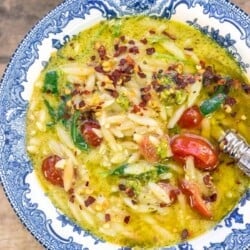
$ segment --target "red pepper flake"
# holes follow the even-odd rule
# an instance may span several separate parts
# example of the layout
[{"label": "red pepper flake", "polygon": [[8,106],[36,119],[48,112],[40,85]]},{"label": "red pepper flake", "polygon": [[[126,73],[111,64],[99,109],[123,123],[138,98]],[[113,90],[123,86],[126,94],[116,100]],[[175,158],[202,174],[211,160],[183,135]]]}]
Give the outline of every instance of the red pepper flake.
[{"label": "red pepper flake", "polygon": [[183,229],[181,233],[181,239],[182,241],[187,240],[187,239],[190,235],[188,230],[187,229]]},{"label": "red pepper flake", "polygon": [[229,115],[234,118],[235,116],[236,118],[237,113],[238,112],[233,112]]},{"label": "red pepper flake", "polygon": [[205,185],[210,187],[212,184],[211,176],[208,174],[203,177],[203,181]]},{"label": "red pepper flake", "polygon": [[164,202],[160,203],[160,207],[163,208],[168,206],[168,204],[166,203],[162,203]]},{"label": "red pepper flake", "polygon": [[153,30],[149,30],[150,35],[151,34],[154,34],[157,33]]},{"label": "red pepper flake", "polygon": [[118,94],[117,90],[105,88],[105,90],[109,92],[109,93],[112,97],[117,98],[119,96],[119,92]]},{"label": "red pepper flake", "polygon": [[132,45],[136,44],[135,43],[135,41],[133,40],[129,40],[128,43]]},{"label": "red pepper flake", "polygon": [[151,55],[155,53],[155,48],[153,47],[149,48],[147,48],[146,51],[147,55]]},{"label": "red pepper flake", "polygon": [[193,48],[189,47],[185,47],[187,48],[184,48],[184,50],[191,51],[193,51]]},{"label": "red pepper flake", "polygon": [[86,181],[85,186],[88,187],[89,185],[89,181]]},{"label": "red pepper flake", "polygon": [[244,90],[246,94],[250,94],[250,85],[245,83],[242,84],[242,89]]},{"label": "red pepper flake", "polygon": [[140,107],[138,105],[134,105],[131,111],[132,113],[136,113],[140,112]]},{"label": "red pepper flake", "polygon": [[129,48],[129,53],[136,54],[140,53],[139,52],[139,50],[137,46],[134,46]]},{"label": "red pepper flake", "polygon": [[148,103],[148,102],[151,98],[151,94],[149,93],[144,93],[146,94],[142,94],[141,97],[142,101],[146,103]]},{"label": "red pepper flake", "polygon": [[124,223],[128,224],[130,220],[130,216],[125,216],[124,219]]},{"label": "red pepper flake", "polygon": [[92,94],[91,93],[91,91],[85,90],[84,90],[80,93],[86,95]]},{"label": "red pepper flake", "polygon": [[205,197],[203,194],[202,199],[208,202],[215,202],[217,199],[217,193],[213,193],[212,195],[206,196]]},{"label": "red pepper flake", "polygon": [[79,108],[83,108],[85,105],[85,103],[82,99],[79,104]]},{"label": "red pepper flake", "polygon": [[140,40],[141,43],[146,44],[148,43],[147,39],[145,38],[144,38]]},{"label": "red pepper flake", "polygon": [[127,51],[127,46],[121,46],[117,45],[119,46],[115,46],[115,50],[114,57],[118,57],[119,56]]},{"label": "red pepper flake", "polygon": [[140,78],[146,78],[146,74],[142,72],[138,71],[140,72],[137,73]]},{"label": "red pepper flake", "polygon": [[231,97],[227,97],[224,104],[231,106],[235,105],[237,102],[235,98]]},{"label": "red pepper flake", "polygon": [[69,200],[71,203],[74,203],[75,199],[75,197],[72,193],[72,195],[70,195]]},{"label": "red pepper flake", "polygon": [[174,188],[170,190],[169,195],[171,202],[175,202],[176,201],[178,196],[181,192],[178,188]]},{"label": "red pepper flake", "polygon": [[108,213],[106,213],[105,216],[105,222],[109,222],[111,219],[111,215]]},{"label": "red pepper flake", "polygon": [[133,200],[131,200],[132,204],[135,205],[137,204],[137,201]]},{"label": "red pepper flake", "polygon": [[127,196],[131,198],[135,196],[135,194],[133,188],[127,188],[125,191],[125,192],[127,195]]},{"label": "red pepper flake", "polygon": [[112,72],[112,73],[108,75],[109,79],[113,81],[114,86],[116,86],[119,81],[120,80],[122,76],[122,72],[120,70],[116,69]]},{"label": "red pepper flake", "polygon": [[118,187],[120,191],[125,191],[126,190],[126,186],[123,184],[119,184]]},{"label": "red pepper flake", "polygon": [[97,65],[94,69],[96,70],[94,71],[101,73],[105,73],[104,69],[103,69],[102,65]]},{"label": "red pepper flake", "polygon": [[151,83],[151,85],[152,85],[154,90],[159,93],[160,92],[162,92],[165,88],[163,85],[159,84],[157,80],[153,80]]},{"label": "red pepper flake", "polygon": [[98,51],[99,56],[101,60],[105,60],[109,58],[107,57],[106,52],[106,48],[102,45],[98,48],[97,52]]},{"label": "red pepper flake", "polygon": [[88,197],[84,202],[85,206],[87,207],[94,203],[96,200],[94,197],[90,196],[88,196]]},{"label": "red pepper flake", "polygon": [[239,184],[240,186],[241,182],[240,180],[236,180],[235,182],[238,186]]},{"label": "red pepper flake", "polygon": [[142,93],[146,93],[150,91],[151,90],[151,86],[149,85],[147,85],[147,86],[140,89],[140,90]]},{"label": "red pepper flake", "polygon": [[125,36],[124,35],[120,37],[120,39],[123,43],[125,40]]}]

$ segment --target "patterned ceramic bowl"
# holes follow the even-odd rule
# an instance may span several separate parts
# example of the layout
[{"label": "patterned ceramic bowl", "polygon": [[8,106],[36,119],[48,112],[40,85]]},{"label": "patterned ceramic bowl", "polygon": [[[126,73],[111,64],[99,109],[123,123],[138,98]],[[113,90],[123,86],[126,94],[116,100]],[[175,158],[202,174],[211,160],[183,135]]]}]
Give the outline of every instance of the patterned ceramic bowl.
[{"label": "patterned ceramic bowl", "polygon": [[[0,86],[0,115],[1,119],[0,128],[0,175],[3,186],[12,206],[24,224],[36,238],[40,242],[47,248],[54,249],[86,250],[91,249],[109,249],[124,250],[130,248],[124,247],[118,247],[102,241],[79,227],[58,211],[44,194],[37,181],[25,149],[25,123],[28,100],[30,96],[32,84],[49,58],[51,52],[58,49],[76,33],[104,19],[129,15],[136,13],[176,19],[187,23],[199,29],[210,36],[233,55],[245,71],[250,75],[250,60],[249,56],[250,42],[250,17],[237,7],[225,0],[99,0],[67,0],[42,19],[27,35],[14,54],[6,70]],[[214,228],[205,234],[193,240],[175,246],[162,248],[165,249],[198,249],[226,249],[230,250],[237,249],[250,249],[250,189],[245,194],[230,214]]]}]

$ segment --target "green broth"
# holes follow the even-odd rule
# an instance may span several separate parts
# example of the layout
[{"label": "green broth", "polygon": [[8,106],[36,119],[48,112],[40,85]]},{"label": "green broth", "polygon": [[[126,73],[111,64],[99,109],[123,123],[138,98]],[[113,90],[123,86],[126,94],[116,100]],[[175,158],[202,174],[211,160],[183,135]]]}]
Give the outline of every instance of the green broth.
[{"label": "green broth", "polygon": [[[66,98],[73,96],[72,89],[79,85],[86,87],[88,77],[77,71],[85,67],[95,74],[95,87],[102,82],[110,83],[110,78],[106,77],[108,73],[96,72],[93,68],[100,64],[109,71],[109,67],[117,67],[111,56],[115,53],[114,44],[127,45],[127,50],[134,46],[139,46],[139,50],[155,47],[154,54],[146,53],[139,54],[127,52],[118,56],[129,54],[134,63],[140,63],[142,70],[152,78],[152,72],[146,73],[147,67],[156,67],[155,70],[171,65],[182,65],[181,73],[195,75],[201,69],[197,66],[201,61],[212,67],[214,71],[224,78],[236,79],[240,83],[247,82],[247,78],[238,64],[227,51],[222,48],[210,38],[199,31],[182,23],[170,20],[138,16],[115,20],[105,21],[79,33],[60,49],[52,54],[49,62],[36,82],[30,102],[27,120],[27,146],[34,168],[45,191],[51,199],[55,206],[85,229],[103,239],[114,243],[143,249],[171,245],[186,240],[183,232],[188,232],[188,239],[201,235],[210,229],[232,210],[244,192],[249,186],[249,180],[225,154],[219,152],[219,164],[214,171],[208,171],[216,191],[216,199],[208,205],[213,215],[211,218],[204,218],[188,204],[188,200],[183,193],[177,195],[177,201],[167,205],[163,203],[148,190],[148,183],[158,184],[160,180],[169,183],[173,186],[178,187],[178,181],[188,175],[183,165],[173,160],[171,156],[159,160],[160,164],[168,166],[173,164],[176,168],[169,167],[168,172],[156,177],[155,176],[146,184],[138,177],[112,176],[111,172],[118,166],[126,163],[131,156],[139,157],[138,161],[150,169],[154,167],[152,163],[146,163],[139,151],[130,130],[124,130],[127,135],[114,134],[115,144],[107,142],[104,135],[100,146],[90,147],[88,151],[82,151],[74,145],[71,140],[68,145],[63,142],[57,128],[62,128],[70,138],[70,127],[73,105],[66,100],[65,104],[69,111],[67,120],[65,114],[52,117],[49,112],[43,100],[47,101],[55,113],[59,103]],[[153,105],[163,105],[154,102],[157,92],[150,93],[152,98],[149,103],[152,114],[151,118],[160,121],[160,129],[166,134],[172,134],[175,128],[182,134],[187,132],[206,137],[218,150],[218,139],[221,135],[221,130],[234,129],[240,133],[250,142],[249,128],[250,124],[249,111],[250,107],[249,94],[245,93],[240,85],[230,89],[228,95],[237,102],[232,106],[224,105],[218,110],[204,118],[209,124],[208,131],[202,127],[190,129],[180,128],[176,126],[172,129],[168,129],[164,121],[159,119],[160,111],[155,111]],[[71,156],[76,160],[61,167],[65,171],[67,165],[73,164],[74,171],[70,186],[66,191],[61,187],[52,184],[45,178],[41,167],[45,158],[61,151],[61,158],[67,159]],[[105,111],[109,116],[116,115],[126,115],[132,108],[127,111],[115,102],[110,106],[95,109],[96,118],[102,126],[102,115]],[[58,83],[59,95],[43,91],[45,75],[50,71],[56,71],[58,75]],[[138,80],[139,87],[138,91],[147,84],[143,77],[132,75],[132,80],[128,80],[121,84],[116,92],[111,92],[118,95],[122,92],[127,93],[126,88],[135,96],[137,92],[128,86],[130,82]],[[210,98],[213,93],[215,85],[211,87],[203,86],[194,104],[199,106],[206,99]],[[86,102],[97,103],[95,108],[99,105],[101,93],[94,89],[89,95],[85,90]],[[135,149],[128,149],[124,146],[116,159],[112,158],[115,151],[115,146],[131,140]],[[184,54],[184,58],[164,48],[163,42],[174,43]],[[167,124],[180,105],[172,104],[165,108]],[[98,52],[100,45],[104,46],[106,55],[109,59],[100,60]],[[105,131],[101,129],[102,134],[111,132],[118,128],[111,125]],[[207,171],[201,171],[196,169],[197,175],[204,177]],[[86,205],[86,201],[90,196],[95,199],[93,203]],[[148,205],[152,196],[152,208]],[[144,130],[143,124],[137,126]],[[145,192],[145,204],[143,198],[143,192]],[[118,98],[111,95],[112,100]],[[153,62],[160,65],[152,66]],[[155,131],[149,135],[155,136]],[[155,137],[157,143],[160,137]],[[141,70],[134,66],[134,70]],[[125,200],[132,203],[128,205]],[[149,209],[146,213],[143,209]],[[102,63],[108,61],[107,65]],[[106,96],[110,94],[110,89]]]}]

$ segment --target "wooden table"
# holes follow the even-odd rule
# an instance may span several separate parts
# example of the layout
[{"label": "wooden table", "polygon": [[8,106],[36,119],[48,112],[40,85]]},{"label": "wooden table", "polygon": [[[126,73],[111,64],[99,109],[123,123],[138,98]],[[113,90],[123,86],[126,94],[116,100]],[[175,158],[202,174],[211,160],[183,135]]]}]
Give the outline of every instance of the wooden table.
[{"label": "wooden table", "polygon": [[[0,3],[0,77],[2,75],[10,57],[21,40],[34,24],[50,10],[63,1],[57,0],[1,0]],[[0,250],[41,250],[43,248],[31,235],[23,226],[13,211],[4,194],[2,187],[0,185]],[[250,0],[233,0],[233,2],[240,6],[244,10],[250,14]]]}]

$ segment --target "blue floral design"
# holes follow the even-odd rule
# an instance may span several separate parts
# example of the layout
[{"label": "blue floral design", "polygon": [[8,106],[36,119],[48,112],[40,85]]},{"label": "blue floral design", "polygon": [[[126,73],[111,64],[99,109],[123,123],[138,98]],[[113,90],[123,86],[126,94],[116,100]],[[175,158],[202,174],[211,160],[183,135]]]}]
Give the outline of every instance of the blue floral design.
[{"label": "blue floral design", "polygon": [[205,34],[210,36],[213,39],[220,45],[226,49],[227,49],[230,54],[232,55],[242,68],[243,69],[246,71],[250,66],[249,64],[243,62],[242,59],[235,46],[236,42],[235,40],[231,38],[231,34],[229,33],[224,36],[220,35],[220,31],[217,29],[215,30],[212,26],[211,29],[208,25],[203,27],[200,24],[199,26],[198,19],[196,18],[192,21],[188,20],[187,23],[192,26],[198,29]]},{"label": "blue floral design", "polygon": [[126,6],[126,9],[129,9],[134,11],[135,10],[139,13],[149,9],[155,4],[156,0],[143,0],[139,1],[137,0],[121,0],[120,4],[122,5],[120,6]]},{"label": "blue floral design", "polygon": [[243,215],[241,214],[239,214],[239,208],[236,208],[225,220],[225,225],[228,227],[232,227],[233,221],[235,221],[235,223],[241,223],[242,225],[243,221]]}]

